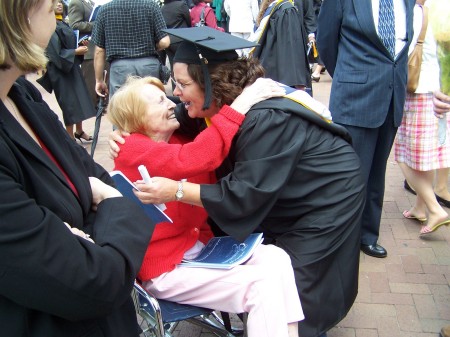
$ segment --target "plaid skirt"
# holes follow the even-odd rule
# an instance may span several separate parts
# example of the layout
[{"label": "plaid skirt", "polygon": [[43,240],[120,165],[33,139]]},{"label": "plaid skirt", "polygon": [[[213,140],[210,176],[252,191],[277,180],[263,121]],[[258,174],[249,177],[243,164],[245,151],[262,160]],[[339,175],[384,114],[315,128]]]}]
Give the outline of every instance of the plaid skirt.
[{"label": "plaid skirt", "polygon": [[[439,119],[434,116],[432,99],[433,93],[419,94],[413,94],[407,93],[402,122],[398,129],[394,147],[395,151],[394,154],[396,162],[401,162],[414,169],[420,171],[429,171],[431,170],[450,167],[450,118],[446,116],[444,127],[439,127]],[[439,128],[441,128],[441,137],[439,137]]]}]

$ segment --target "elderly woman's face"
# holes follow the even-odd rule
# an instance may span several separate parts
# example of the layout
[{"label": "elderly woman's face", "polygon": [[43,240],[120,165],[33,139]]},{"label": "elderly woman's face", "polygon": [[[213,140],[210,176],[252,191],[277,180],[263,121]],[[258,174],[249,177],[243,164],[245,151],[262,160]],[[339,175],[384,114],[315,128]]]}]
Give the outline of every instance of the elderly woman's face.
[{"label": "elderly woman's face", "polygon": [[142,89],[142,94],[147,104],[147,130],[154,135],[171,135],[180,125],[175,116],[175,110],[174,112],[175,105],[160,89],[155,86],[147,83]]},{"label": "elderly woman's face", "polygon": [[174,95],[179,96],[181,101],[184,103],[190,117],[193,118],[198,118],[211,117],[219,111],[215,106],[214,102],[211,103],[211,107],[206,110],[202,110],[204,102],[204,92],[197,83],[193,81],[188,72],[188,65],[183,63],[174,63],[173,72],[174,70],[174,77],[178,84],[174,90]]},{"label": "elderly woman's face", "polygon": [[29,23],[33,37],[34,42],[43,48],[46,48],[51,36],[55,30],[56,26],[56,20],[54,15],[55,1],[53,0],[41,0],[36,7],[31,10],[28,14]]}]

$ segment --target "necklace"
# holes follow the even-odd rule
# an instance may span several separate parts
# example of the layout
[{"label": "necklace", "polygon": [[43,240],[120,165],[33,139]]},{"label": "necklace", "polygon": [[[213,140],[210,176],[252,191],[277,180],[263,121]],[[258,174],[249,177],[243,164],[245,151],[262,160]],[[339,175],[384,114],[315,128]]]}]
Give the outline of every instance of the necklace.
[{"label": "necklace", "polygon": [[19,115],[12,101],[8,96],[5,101],[8,102],[8,106],[9,105],[11,109],[9,109],[10,113],[11,111],[12,113],[18,121],[20,120]]},{"label": "necklace", "polygon": [[7,101],[10,108],[8,110],[15,118],[20,125],[30,136],[40,147],[42,147],[39,142],[38,138],[37,138],[35,133],[28,123],[25,119],[18,111],[15,106],[14,102],[8,97],[5,99],[5,103]]}]

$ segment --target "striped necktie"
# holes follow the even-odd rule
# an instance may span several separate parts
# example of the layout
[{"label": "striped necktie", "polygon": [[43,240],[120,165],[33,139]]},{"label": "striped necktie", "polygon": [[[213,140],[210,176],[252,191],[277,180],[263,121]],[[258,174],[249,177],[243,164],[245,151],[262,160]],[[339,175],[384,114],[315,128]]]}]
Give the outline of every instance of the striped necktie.
[{"label": "striped necktie", "polygon": [[395,56],[395,19],[393,5],[393,0],[380,0],[379,7],[378,34],[383,43],[388,50],[392,56]]}]

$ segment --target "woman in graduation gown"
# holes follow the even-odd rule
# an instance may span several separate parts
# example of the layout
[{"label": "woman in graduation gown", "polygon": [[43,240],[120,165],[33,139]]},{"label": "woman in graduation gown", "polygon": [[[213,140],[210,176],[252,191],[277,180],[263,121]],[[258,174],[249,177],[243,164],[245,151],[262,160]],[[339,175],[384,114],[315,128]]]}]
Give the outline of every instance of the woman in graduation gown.
[{"label": "woman in graduation gown", "polygon": [[55,30],[46,49],[46,54],[49,60],[46,73],[38,82],[50,93],[54,91],[57,101],[62,111],[64,123],[67,131],[72,138],[77,139],[81,142],[92,140],[92,137],[83,131],[82,121],[94,117],[96,113],[90,94],[84,79],[80,66],[83,61],[83,55],[87,53],[88,47],[83,45],[77,46],[77,38],[74,32],[64,20],[66,12],[66,8],[62,1],[60,0],[55,8],[55,14],[57,21],[57,25]]},{"label": "woman in graduation gown", "polygon": [[45,65],[44,49],[55,29],[54,0],[2,0],[0,15],[2,26],[0,33],[0,327],[2,336],[57,337],[118,337],[139,335],[135,310],[130,294],[154,226],[137,204],[122,197],[120,193],[110,185],[112,181],[107,172],[93,161],[85,149],[75,143],[65,131],[56,115],[43,100],[38,90],[23,77],[27,73],[42,69]]},{"label": "woman in graduation gown", "polygon": [[[179,182],[164,178],[153,177],[154,183],[146,186],[139,196],[143,202],[159,203],[176,200],[205,207],[211,220],[224,232],[242,241],[253,231],[263,230],[267,243],[275,243],[290,255],[296,277],[296,283],[306,318],[299,323],[299,335],[303,337],[317,337],[339,322],[348,312],[357,295],[358,285],[360,219],[364,203],[364,185],[361,177],[359,160],[350,144],[350,137],[345,129],[331,122],[328,110],[303,91],[294,90],[284,98],[270,99],[257,104],[249,111],[235,138],[228,156],[217,171],[220,180],[214,185],[198,185],[187,182]],[[256,59],[238,59],[232,43],[228,43],[229,50],[218,53],[209,49],[213,45],[227,46],[227,42],[232,37],[188,28],[185,37],[197,43],[184,42],[180,45],[174,58],[174,73],[176,81],[185,85],[183,90],[176,88],[174,92],[188,109],[178,117],[181,123],[190,118],[206,118],[216,114],[221,105],[231,103],[255,75],[262,76],[264,72]],[[168,30],[169,34],[184,35],[174,30]]]},{"label": "woman in graduation gown", "polygon": [[256,58],[260,61],[266,72],[267,77],[295,88],[302,89],[311,88],[310,68],[307,58],[306,46],[307,36],[302,16],[291,0],[265,0],[261,3],[260,12],[257,21],[258,27],[249,39],[259,44],[249,53],[252,57]]}]

